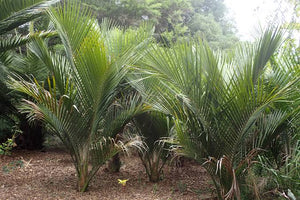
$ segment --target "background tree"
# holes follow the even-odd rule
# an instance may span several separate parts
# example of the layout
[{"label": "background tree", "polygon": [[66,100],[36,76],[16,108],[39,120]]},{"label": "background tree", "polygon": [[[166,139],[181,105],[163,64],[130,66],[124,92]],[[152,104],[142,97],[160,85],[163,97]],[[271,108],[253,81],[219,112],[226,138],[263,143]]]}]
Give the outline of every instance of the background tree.
[{"label": "background tree", "polygon": [[213,49],[230,49],[238,41],[237,37],[234,35],[235,31],[233,24],[226,18],[226,8],[223,1],[217,0],[168,0],[134,0],[106,1],[84,0],[84,4],[93,8],[98,15],[98,20],[106,17],[114,19],[118,23],[128,26],[135,26],[139,24],[143,21],[150,21],[155,25],[158,41],[168,40],[169,42],[185,36],[190,35],[198,37],[199,36],[208,41],[208,42]]}]

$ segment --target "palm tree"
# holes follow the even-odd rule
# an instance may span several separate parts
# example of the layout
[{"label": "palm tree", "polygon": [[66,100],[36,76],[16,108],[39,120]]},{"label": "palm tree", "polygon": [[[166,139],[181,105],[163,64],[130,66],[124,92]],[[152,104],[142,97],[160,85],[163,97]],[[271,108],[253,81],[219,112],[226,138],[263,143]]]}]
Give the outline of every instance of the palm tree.
[{"label": "palm tree", "polygon": [[0,0],[0,7],[1,11],[0,16],[0,82],[0,95],[1,99],[0,106],[1,110],[0,117],[0,140],[5,139],[13,134],[11,130],[23,119],[17,112],[16,108],[14,107],[14,103],[20,99],[17,95],[9,94],[10,90],[6,87],[7,76],[11,70],[11,66],[15,64],[15,58],[19,56],[14,52],[15,48],[28,43],[32,38],[37,37],[48,37],[55,34],[52,32],[40,32],[23,36],[22,35],[13,33],[13,30],[41,16],[45,13],[45,9],[49,6],[59,1],[57,0]]},{"label": "palm tree", "polygon": [[147,174],[151,182],[158,182],[161,177],[163,168],[167,160],[170,156],[169,145],[164,141],[167,137],[171,136],[171,130],[173,126],[172,119],[162,113],[158,112],[146,112],[148,113],[143,113],[139,115],[134,118],[134,123],[140,135],[142,136],[143,140],[147,147],[144,151],[140,151],[139,154],[141,160],[145,168]]},{"label": "palm tree", "polygon": [[299,81],[299,77],[295,77],[270,89],[272,80],[277,77],[266,77],[270,59],[280,44],[281,40],[281,32],[277,30],[267,30],[255,44],[247,44],[239,46],[236,51],[227,56],[212,52],[206,43],[200,39],[195,41],[191,39],[187,42],[181,42],[174,44],[172,48],[164,48],[154,45],[145,57],[139,70],[131,75],[132,84],[143,96],[152,107],[167,114],[174,115],[177,134],[177,141],[172,141],[179,145],[177,151],[197,160],[207,169],[215,185],[220,199],[240,199],[240,188],[247,171],[253,159],[261,149],[267,148],[271,140],[278,135],[282,127],[281,125],[287,121],[291,114],[278,109],[271,109],[274,103],[288,99],[292,102],[293,88]]},{"label": "palm tree", "polygon": [[33,78],[29,82],[18,76],[10,81],[11,87],[32,97],[35,101],[24,100],[21,111],[28,114],[29,119],[39,119],[45,122],[48,130],[59,137],[69,151],[74,162],[78,178],[78,190],[83,192],[87,189],[89,182],[103,164],[114,155],[130,146],[141,144],[134,138],[126,138],[124,135],[122,140],[114,140],[115,135],[119,134],[132,117],[143,112],[146,108],[137,101],[137,96],[126,97],[130,99],[124,106],[120,106],[120,98],[118,97],[120,86],[128,70],[128,65],[137,61],[139,57],[136,51],[142,52],[148,41],[147,39],[152,32],[144,26],[135,31],[131,30],[123,31],[112,26],[106,20],[100,27],[89,11],[78,3],[67,3],[60,7],[51,9],[48,14],[56,29],[64,46],[66,56],[58,55],[49,51],[43,41],[38,39],[34,41],[32,49],[35,54],[48,68],[52,75],[48,80],[47,84],[40,84]]}]

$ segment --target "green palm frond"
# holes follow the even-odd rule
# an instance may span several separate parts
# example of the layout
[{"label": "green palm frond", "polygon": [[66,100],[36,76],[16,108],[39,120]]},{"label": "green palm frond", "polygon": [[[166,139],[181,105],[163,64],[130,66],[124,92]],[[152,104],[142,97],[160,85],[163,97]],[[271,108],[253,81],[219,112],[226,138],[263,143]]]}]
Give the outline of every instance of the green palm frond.
[{"label": "green palm frond", "polygon": [[7,32],[40,16],[45,10],[45,9],[54,4],[60,1],[56,0],[1,0],[0,3],[1,12],[0,17],[0,33],[3,34]]},{"label": "green palm frond", "polygon": [[49,51],[48,48],[49,48],[45,42],[41,38],[37,37],[28,45],[28,48],[37,59],[39,59],[50,73],[52,75],[57,78],[56,79],[56,86],[60,94],[65,94],[69,92],[65,91],[70,87],[70,79],[72,78],[70,65],[67,59],[63,56]]},{"label": "green palm frond", "polygon": [[[90,34],[90,36],[94,35],[95,36],[100,34],[96,20],[92,15],[87,8],[80,7],[80,3],[76,1],[66,3],[64,0],[63,7],[53,8],[48,11],[48,15],[53,23],[55,28],[59,34],[66,51],[67,57],[74,68],[73,58],[72,57],[80,47],[86,37]],[[95,43],[98,44],[99,42]]]},{"label": "green palm frond", "polygon": [[33,39],[38,37],[42,38],[46,38],[55,36],[56,34],[56,33],[48,31],[46,32],[39,32],[25,36],[23,36],[19,35],[3,39],[0,40],[0,51],[7,51],[15,48],[28,43],[33,40]]},{"label": "green palm frond", "polygon": [[2,81],[5,75],[6,77],[7,71],[6,66],[7,66],[12,63],[13,59],[12,60],[12,55],[7,52],[1,52],[0,55],[0,65],[1,67],[0,68],[1,72],[0,75],[1,73],[0,77]]},{"label": "green palm frond", "polygon": [[[131,29],[129,28],[125,30],[120,29],[116,27],[112,27],[113,22],[108,22],[105,19],[101,25],[101,34],[104,39],[105,37],[105,43],[111,45],[107,45],[109,52],[112,57],[113,61],[114,57],[119,58],[123,56],[124,58],[131,57],[133,63],[140,58],[143,54],[143,46],[146,44],[151,42],[152,40],[150,36],[154,33],[154,30],[152,24],[148,24],[146,23],[142,24],[139,28],[135,29]],[[136,56],[128,55],[129,52],[135,52]],[[135,48],[135,51],[130,50]],[[136,52],[140,52],[137,55]]]},{"label": "green palm frond", "polygon": [[103,131],[104,133],[108,134],[112,137],[116,137],[118,133],[119,134],[122,133],[125,126],[127,124],[136,116],[140,115],[140,114],[145,112],[150,109],[149,108],[143,104],[139,95],[137,93],[135,94],[129,94],[117,99],[110,105],[108,109],[105,117],[102,123],[106,123],[107,125]]}]

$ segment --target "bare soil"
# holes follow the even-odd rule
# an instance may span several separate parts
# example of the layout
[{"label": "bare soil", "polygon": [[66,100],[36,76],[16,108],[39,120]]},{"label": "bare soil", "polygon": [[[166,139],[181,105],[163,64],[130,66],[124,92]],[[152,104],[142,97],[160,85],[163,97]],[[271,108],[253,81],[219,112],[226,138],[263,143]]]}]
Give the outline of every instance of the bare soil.
[{"label": "bare soil", "polygon": [[[110,173],[105,170],[105,166],[102,167],[92,181],[87,192],[81,193],[76,191],[76,172],[70,157],[66,152],[61,149],[55,149],[51,148],[45,152],[37,151],[29,151],[19,150],[12,152],[12,156],[4,156],[0,157],[0,200],[5,199],[10,199],[31,200],[36,199],[40,200],[53,199],[76,199],[119,200],[172,200],[212,199],[213,184],[205,170],[198,164],[192,161],[185,161],[183,167],[176,167],[172,164],[164,166],[164,179],[157,183],[153,183],[149,182],[144,169],[138,157],[134,156],[126,157],[122,156],[122,160],[123,164],[120,172],[116,173]],[[125,187],[119,185],[117,179],[129,179]]]}]

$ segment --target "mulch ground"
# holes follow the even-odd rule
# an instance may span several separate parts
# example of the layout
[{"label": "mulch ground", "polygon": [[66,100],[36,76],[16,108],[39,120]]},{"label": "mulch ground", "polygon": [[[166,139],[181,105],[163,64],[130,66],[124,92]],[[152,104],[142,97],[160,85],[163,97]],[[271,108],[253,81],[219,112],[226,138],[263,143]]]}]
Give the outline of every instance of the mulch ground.
[{"label": "mulch ground", "polygon": [[[31,200],[36,199],[40,200],[51,199],[73,199],[122,200],[172,200],[211,199],[212,193],[214,186],[208,175],[203,168],[193,161],[185,161],[183,167],[176,167],[171,164],[164,167],[164,179],[158,183],[153,183],[149,182],[138,156],[122,157],[123,164],[120,172],[116,173],[108,173],[104,166],[100,169],[92,181],[87,192],[81,193],[76,191],[76,173],[70,157],[66,152],[61,149],[48,149],[44,152],[19,150],[12,152],[12,155],[0,157],[0,200],[9,199]],[[124,188],[118,183],[117,179],[130,179]]]}]

